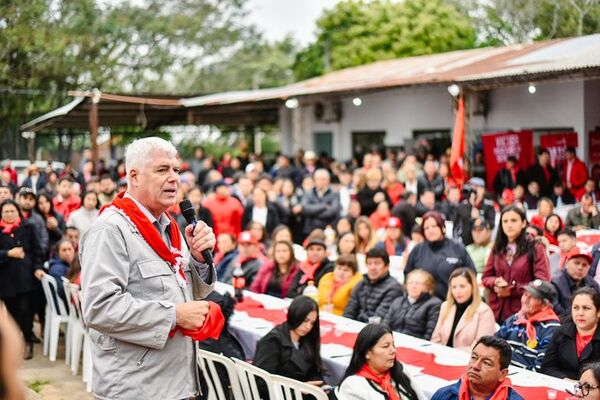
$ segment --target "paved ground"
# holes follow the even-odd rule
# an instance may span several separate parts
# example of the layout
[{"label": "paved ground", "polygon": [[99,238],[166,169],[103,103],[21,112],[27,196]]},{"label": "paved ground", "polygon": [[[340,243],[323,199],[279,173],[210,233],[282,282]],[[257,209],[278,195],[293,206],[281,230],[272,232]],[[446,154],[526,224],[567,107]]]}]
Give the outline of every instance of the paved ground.
[{"label": "paved ground", "polygon": [[65,364],[64,351],[64,337],[60,337],[58,356],[56,362],[50,362],[47,357],[43,357],[42,344],[36,344],[34,347],[34,358],[23,363],[21,370],[21,376],[27,386],[39,392],[39,398],[33,394],[29,397],[29,400],[40,398],[46,400],[93,400],[91,394],[86,392],[85,385],[81,378],[81,366],[77,376],[73,376],[69,367]]}]

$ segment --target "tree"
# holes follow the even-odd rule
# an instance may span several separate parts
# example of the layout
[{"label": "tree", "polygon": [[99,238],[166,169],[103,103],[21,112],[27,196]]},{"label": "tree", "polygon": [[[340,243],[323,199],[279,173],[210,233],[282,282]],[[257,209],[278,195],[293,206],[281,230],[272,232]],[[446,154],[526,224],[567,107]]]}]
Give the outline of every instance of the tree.
[{"label": "tree", "polygon": [[410,0],[400,3],[383,0],[368,2],[361,0],[349,0],[338,3],[333,9],[324,12],[317,22],[318,33],[316,41],[308,46],[298,54],[293,68],[298,80],[318,75],[328,71],[369,63],[376,61],[407,56],[422,55],[461,49],[472,48],[475,44],[475,31],[469,18],[461,15],[454,6],[440,0]]},{"label": "tree", "polygon": [[260,34],[255,33],[228,57],[204,66],[190,64],[175,73],[173,82],[158,82],[158,86],[151,86],[152,91],[173,91],[190,94],[209,93],[233,90],[246,90],[282,86],[293,82],[293,74],[291,69],[297,46],[293,40],[289,37],[281,41],[270,43],[264,40]]},{"label": "tree", "polygon": [[600,32],[600,0],[449,0],[463,15],[472,19],[477,30],[478,44],[482,46],[496,46],[550,39],[585,35]]},{"label": "tree", "polygon": [[217,60],[223,58],[251,34],[243,19],[246,12],[243,7],[244,0],[147,0],[134,2],[105,2],[101,5],[94,0],[30,0],[4,2],[0,19],[0,127],[0,157],[19,150],[18,126],[37,115],[46,112],[67,101],[66,91],[73,89],[88,89],[97,87],[104,91],[121,91],[134,92],[147,90],[149,82],[167,79],[174,71],[195,64],[200,60]]}]

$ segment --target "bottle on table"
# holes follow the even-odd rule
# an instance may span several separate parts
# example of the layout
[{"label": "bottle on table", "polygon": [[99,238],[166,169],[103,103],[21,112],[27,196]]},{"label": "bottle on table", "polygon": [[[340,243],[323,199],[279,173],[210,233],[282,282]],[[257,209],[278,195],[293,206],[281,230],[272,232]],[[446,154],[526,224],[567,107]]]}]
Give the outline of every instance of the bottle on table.
[{"label": "bottle on table", "polygon": [[307,285],[304,289],[302,293],[305,296],[309,297],[318,303],[318,290],[316,286],[315,285],[313,280],[309,280]]},{"label": "bottle on table", "polygon": [[234,294],[237,301],[243,301],[243,292],[245,288],[246,284],[246,280],[242,269],[239,265],[233,270],[232,284],[234,288]]}]

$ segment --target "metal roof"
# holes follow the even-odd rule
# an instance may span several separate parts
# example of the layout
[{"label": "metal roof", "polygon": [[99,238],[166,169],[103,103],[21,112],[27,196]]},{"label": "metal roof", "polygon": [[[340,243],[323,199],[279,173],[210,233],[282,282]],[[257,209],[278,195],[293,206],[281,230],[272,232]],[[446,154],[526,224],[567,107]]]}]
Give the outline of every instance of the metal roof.
[{"label": "metal roof", "polygon": [[[600,33],[576,38],[552,40],[494,48],[482,48],[381,61],[366,65],[343,69],[310,79],[281,87],[255,90],[226,92],[187,98],[180,98],[176,96],[131,96],[99,93],[99,117],[101,126],[129,126],[144,125],[150,127],[191,124],[254,125],[277,123],[280,105],[288,98],[307,96],[338,96],[403,87],[457,83],[475,90],[517,84],[530,81],[600,78]],[[48,127],[87,128],[91,101],[98,92],[69,92],[76,98],[70,103],[21,126],[21,130],[38,131]]]},{"label": "metal roof", "polygon": [[227,92],[181,100],[185,107],[206,106],[289,98],[309,95],[342,93],[398,87],[456,82],[466,84],[485,83],[485,81],[517,77],[551,77],[569,72],[588,70],[587,75],[600,76],[600,33],[571,39],[560,39],[523,44],[512,45],[499,48],[484,48],[456,51],[431,55],[403,58],[376,62],[371,64],[339,70],[318,77],[277,88],[247,91]]}]

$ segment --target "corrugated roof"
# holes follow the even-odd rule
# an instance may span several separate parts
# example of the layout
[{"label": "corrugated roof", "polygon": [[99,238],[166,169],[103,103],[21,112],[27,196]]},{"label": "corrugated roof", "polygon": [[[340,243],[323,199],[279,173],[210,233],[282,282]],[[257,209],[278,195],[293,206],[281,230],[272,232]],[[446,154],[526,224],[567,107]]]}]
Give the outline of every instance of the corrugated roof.
[{"label": "corrugated roof", "polygon": [[318,77],[277,88],[219,93],[180,100],[185,107],[195,107],[260,101],[318,94],[338,93],[440,83],[460,82],[464,83],[517,76],[543,74],[565,71],[577,71],[587,69],[600,69],[600,33],[571,39],[561,39],[523,44],[512,45],[499,48],[486,48],[456,51],[438,54],[381,61],[366,65],[339,70]]}]

